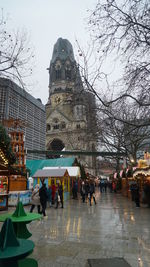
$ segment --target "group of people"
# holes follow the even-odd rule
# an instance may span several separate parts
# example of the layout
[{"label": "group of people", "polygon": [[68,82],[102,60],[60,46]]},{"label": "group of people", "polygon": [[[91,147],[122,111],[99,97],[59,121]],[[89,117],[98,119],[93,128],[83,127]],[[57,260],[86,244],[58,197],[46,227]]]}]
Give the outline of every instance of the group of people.
[{"label": "group of people", "polygon": [[42,182],[42,186],[40,188],[39,184],[36,184],[35,187],[32,192],[31,199],[31,206],[30,211],[31,213],[34,209],[36,205],[38,213],[43,214],[44,218],[46,215],[46,209],[48,203],[49,207],[50,207],[53,205],[55,205],[56,210],[61,203],[61,208],[63,208],[64,207],[63,202],[63,188],[62,184],[58,184],[58,186],[55,186],[54,182],[51,187],[50,185],[47,189],[45,182]]},{"label": "group of people", "polygon": [[99,186],[98,184],[101,193],[105,192],[106,193],[109,188],[109,192],[112,193],[112,192],[116,193],[117,192],[116,187],[116,183],[115,182],[110,180],[111,181],[109,181],[105,179],[106,180],[102,179],[99,181]]},{"label": "group of people", "polygon": [[142,204],[147,204],[149,208],[150,206],[150,183],[146,182],[143,185],[141,194],[140,192],[140,187],[138,183],[133,183],[130,185],[130,189],[131,193],[132,201],[134,201],[136,205],[136,207],[140,207],[140,202],[144,203]]},{"label": "group of people", "polygon": [[90,206],[92,205],[92,198],[96,206],[95,191],[95,186],[94,181],[90,180],[92,181],[85,180],[87,181],[83,181],[81,185],[81,189],[80,191],[83,203],[85,203],[85,201],[89,200]]}]

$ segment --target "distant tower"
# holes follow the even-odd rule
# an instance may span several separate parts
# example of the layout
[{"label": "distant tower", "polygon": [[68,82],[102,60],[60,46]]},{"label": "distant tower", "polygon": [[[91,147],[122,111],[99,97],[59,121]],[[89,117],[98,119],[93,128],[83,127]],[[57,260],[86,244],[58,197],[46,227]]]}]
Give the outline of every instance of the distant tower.
[{"label": "distant tower", "polygon": [[[50,63],[49,72],[49,97],[48,102],[46,105],[46,146],[48,150],[61,150],[65,148],[65,150],[75,150],[92,151],[96,151],[97,140],[96,135],[96,111],[95,98],[93,94],[85,91],[82,83],[78,67],[74,57],[73,49],[71,43],[66,39],[59,38],[54,46],[52,58]],[[90,173],[95,174],[96,172],[96,162],[95,157],[83,156],[79,156],[81,162],[89,169]]]}]

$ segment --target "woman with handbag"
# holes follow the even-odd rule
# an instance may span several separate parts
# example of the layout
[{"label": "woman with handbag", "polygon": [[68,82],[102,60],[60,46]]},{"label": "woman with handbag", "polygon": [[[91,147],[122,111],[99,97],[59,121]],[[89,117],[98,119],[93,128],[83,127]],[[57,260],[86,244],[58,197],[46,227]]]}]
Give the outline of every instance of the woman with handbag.
[{"label": "woman with handbag", "polygon": [[31,198],[31,205],[32,203],[30,210],[31,214],[32,212],[36,205],[37,207],[38,213],[40,213],[40,204],[39,189],[39,185],[37,184],[36,183],[35,188],[32,193]]}]

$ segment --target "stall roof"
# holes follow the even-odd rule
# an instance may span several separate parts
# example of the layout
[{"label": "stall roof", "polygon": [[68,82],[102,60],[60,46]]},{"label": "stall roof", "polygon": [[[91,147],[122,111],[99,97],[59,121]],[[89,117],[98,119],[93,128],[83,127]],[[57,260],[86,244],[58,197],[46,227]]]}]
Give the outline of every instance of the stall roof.
[{"label": "stall roof", "polygon": [[138,168],[134,171],[133,176],[134,177],[138,176],[139,175],[150,176],[150,168],[148,167],[146,168]]},{"label": "stall roof", "polygon": [[74,163],[75,165],[76,159],[75,157],[69,157],[67,158],[62,158],[52,159],[36,160],[27,160],[26,162],[26,166],[29,170],[30,168],[30,176],[33,176],[37,170],[42,169],[45,167],[66,167],[73,166]]},{"label": "stall roof", "polygon": [[58,177],[63,177],[67,171],[66,169],[45,169],[47,170],[44,169],[36,171],[36,173],[32,176],[35,178],[42,178],[53,177],[57,178]]},{"label": "stall roof", "polygon": [[[68,172],[70,177],[80,177],[81,176],[80,173],[80,168],[78,166],[75,166],[71,167],[65,167],[66,168]],[[43,169],[45,170],[50,169],[63,169],[64,167],[44,167]]]}]

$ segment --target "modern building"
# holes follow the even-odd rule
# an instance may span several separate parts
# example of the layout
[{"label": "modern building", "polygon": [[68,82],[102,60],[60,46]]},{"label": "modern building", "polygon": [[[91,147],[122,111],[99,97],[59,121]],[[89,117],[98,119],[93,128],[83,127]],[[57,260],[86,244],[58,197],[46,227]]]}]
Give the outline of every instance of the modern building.
[{"label": "modern building", "polygon": [[[86,151],[96,151],[97,142],[96,131],[96,111],[95,96],[90,92],[85,91],[81,79],[78,66],[75,60],[72,46],[70,42],[66,39],[59,38],[54,46],[52,57],[49,69],[49,97],[48,102],[46,105],[46,146],[47,150],[66,150],[75,151],[79,150]],[[96,168],[96,161],[95,157],[85,156],[78,156],[79,160],[87,167],[90,173],[95,174]]]},{"label": "modern building", "polygon": [[[9,120],[14,119],[14,120],[18,119],[21,123],[20,128],[24,133],[25,148],[27,152],[27,159],[33,159],[44,158],[45,156],[41,154],[32,154],[28,153],[28,150],[45,150],[46,128],[46,120],[45,107],[42,103],[40,99],[36,99],[26,91],[18,86],[13,82],[9,80],[4,78],[0,78],[0,122]],[[8,127],[8,132],[15,130],[12,127]]]}]

